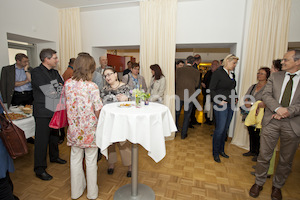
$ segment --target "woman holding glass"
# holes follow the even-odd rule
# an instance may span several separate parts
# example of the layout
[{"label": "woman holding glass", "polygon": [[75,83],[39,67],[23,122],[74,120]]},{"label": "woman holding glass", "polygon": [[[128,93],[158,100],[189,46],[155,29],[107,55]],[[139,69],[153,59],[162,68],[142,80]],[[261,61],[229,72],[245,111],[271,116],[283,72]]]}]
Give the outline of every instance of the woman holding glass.
[{"label": "woman holding glass", "polygon": [[[96,199],[98,196],[97,173],[97,161],[98,149],[96,145],[95,135],[98,119],[102,106],[98,86],[92,82],[93,73],[95,70],[96,64],[92,56],[86,53],[80,53],[76,59],[74,65],[74,70],[73,77],[69,79],[65,82],[65,92],[67,115],[69,125],[67,135],[67,145],[71,147],[70,163],[71,173],[71,199],[78,199],[82,194],[87,186],[87,199]],[[86,180],[85,177],[82,162],[85,156],[86,170]]]},{"label": "woman holding glass", "polygon": [[232,54],[228,54],[230,55],[226,56],[223,62],[224,66],[221,66],[213,73],[209,87],[213,99],[214,107],[213,105],[215,120],[215,130],[213,136],[213,155],[214,161],[220,163],[221,161],[219,155],[226,158],[230,157],[225,153],[224,148],[225,144],[225,140],[229,126],[231,122],[233,114],[233,110],[237,99],[231,99],[230,94],[236,94],[235,88],[236,84],[235,76],[233,72],[238,62],[239,58]]},{"label": "woman holding glass", "polygon": [[[129,90],[130,92],[129,86],[124,83],[118,80],[118,76],[116,71],[111,67],[106,67],[103,72],[103,75],[107,83],[107,85],[103,87],[103,88],[100,95],[103,100],[104,105],[105,104],[114,102],[118,102],[129,101],[130,99],[130,95]],[[114,172],[114,165],[117,161],[117,156],[115,147],[116,145],[118,146],[122,161],[124,166],[128,166],[127,177],[131,177],[131,151],[130,146],[131,148],[130,142],[126,141],[122,142],[118,142],[111,145],[108,149],[108,164],[109,164],[107,172],[109,174],[113,174]]]}]

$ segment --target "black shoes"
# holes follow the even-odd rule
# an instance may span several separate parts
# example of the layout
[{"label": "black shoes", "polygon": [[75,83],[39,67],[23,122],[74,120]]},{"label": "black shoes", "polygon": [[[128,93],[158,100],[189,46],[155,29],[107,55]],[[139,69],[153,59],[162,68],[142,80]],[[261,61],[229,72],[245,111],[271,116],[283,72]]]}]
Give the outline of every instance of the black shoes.
[{"label": "black shoes", "polygon": [[111,175],[114,173],[114,168],[108,168],[107,172],[110,176]]},{"label": "black shoes", "polygon": [[218,154],[225,158],[229,158],[230,157],[226,154],[224,153],[226,152],[221,152]]},{"label": "black shoes", "polygon": [[51,180],[53,177],[52,176],[45,171],[46,172],[44,172],[41,174],[36,174],[36,177],[40,178],[42,180],[46,180],[44,181]]},{"label": "black shoes", "polygon": [[185,139],[187,137],[187,133],[186,135],[181,135],[181,139]]},{"label": "black shoes", "polygon": [[129,177],[131,177],[131,173],[132,175],[131,171],[128,171],[126,176]]},{"label": "black shoes", "polygon": [[27,143],[34,144],[35,140],[31,137],[26,139],[27,141]]},{"label": "black shoes", "polygon": [[194,129],[195,127],[191,124],[187,127]]},{"label": "black shoes", "polygon": [[219,155],[215,155],[217,156],[213,156],[215,162],[220,163],[221,161],[219,157]]},{"label": "black shoes", "polygon": [[252,161],[257,162],[257,160],[258,156],[256,154],[252,159]]},{"label": "black shoes", "polygon": [[254,153],[250,151],[248,152],[243,154],[243,156],[255,156],[255,153]]},{"label": "black shoes", "polygon": [[55,163],[62,164],[66,164],[67,162],[67,161],[60,158],[55,159],[57,160],[50,160],[50,162]]}]

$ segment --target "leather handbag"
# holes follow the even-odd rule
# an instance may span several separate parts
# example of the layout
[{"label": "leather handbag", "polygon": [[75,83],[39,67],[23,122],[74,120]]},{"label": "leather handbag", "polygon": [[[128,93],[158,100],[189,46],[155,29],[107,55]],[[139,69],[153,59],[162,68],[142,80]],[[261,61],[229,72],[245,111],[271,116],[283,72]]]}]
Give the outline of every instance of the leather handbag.
[{"label": "leather handbag", "polygon": [[7,118],[2,114],[0,114],[0,118],[1,130],[0,136],[3,142],[3,143],[7,150],[10,156],[14,159],[28,153],[28,150],[26,138],[23,130],[16,126],[12,121],[8,114],[8,113],[1,100],[0,101],[1,105],[6,114]]},{"label": "leather handbag", "polygon": [[67,112],[65,102],[64,88],[63,87],[61,94],[59,102],[56,108],[56,110],[54,114],[51,119],[50,124],[49,122],[49,127],[54,129],[58,129],[69,126],[68,125],[67,116]]}]

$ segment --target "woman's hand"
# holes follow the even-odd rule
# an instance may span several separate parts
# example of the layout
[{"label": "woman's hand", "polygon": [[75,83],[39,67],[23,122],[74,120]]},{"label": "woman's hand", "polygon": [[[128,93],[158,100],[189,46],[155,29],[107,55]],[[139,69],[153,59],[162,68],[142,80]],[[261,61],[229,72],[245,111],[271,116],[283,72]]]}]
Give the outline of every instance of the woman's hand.
[{"label": "woman's hand", "polygon": [[227,102],[223,100],[222,101],[219,105],[220,106],[224,106],[222,105],[227,104]]},{"label": "woman's hand", "polygon": [[264,102],[260,102],[258,105],[259,108],[266,108],[266,104]]},{"label": "woman's hand", "polygon": [[118,101],[120,102],[124,101],[128,101],[128,97],[126,95],[122,94],[117,94],[119,95],[116,95]]}]

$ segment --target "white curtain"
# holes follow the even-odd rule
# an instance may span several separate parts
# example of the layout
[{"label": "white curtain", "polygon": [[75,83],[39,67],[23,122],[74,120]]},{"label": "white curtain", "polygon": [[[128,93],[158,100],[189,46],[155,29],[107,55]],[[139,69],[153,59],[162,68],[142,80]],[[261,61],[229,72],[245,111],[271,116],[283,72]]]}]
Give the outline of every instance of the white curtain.
[{"label": "white curtain", "polygon": [[59,52],[60,65],[59,69],[58,69],[61,74],[65,71],[68,65],[70,58],[74,57],[76,58],[78,53],[82,51],[81,35],[80,20],[80,9],[78,8],[69,8],[67,9],[60,9],[59,12]]},{"label": "white curtain", "polygon": [[[262,66],[272,67],[272,60],[282,58],[287,49],[288,43],[288,36],[290,13],[291,0],[253,0],[252,5],[251,18],[249,28],[249,33],[246,46],[246,54],[243,63],[244,67],[241,79],[241,87],[239,97],[240,101],[248,89],[251,85],[257,82],[256,77],[257,70]],[[234,136],[231,143],[236,145],[242,148],[249,149],[249,138],[247,130],[245,126],[241,121],[241,115],[237,113],[237,119],[235,127]]]},{"label": "white curtain", "polygon": [[[175,119],[175,102],[174,98],[175,90],[175,62],[176,40],[175,36],[176,30],[177,2],[177,0],[144,0],[140,2],[141,35],[140,44],[140,63],[142,74],[146,80],[147,86],[149,86],[152,73],[151,75],[150,65],[157,64],[161,67],[162,71],[166,78],[166,86],[164,102],[166,106],[168,106],[171,112],[174,119]],[[174,132],[171,137],[174,138]]]}]

